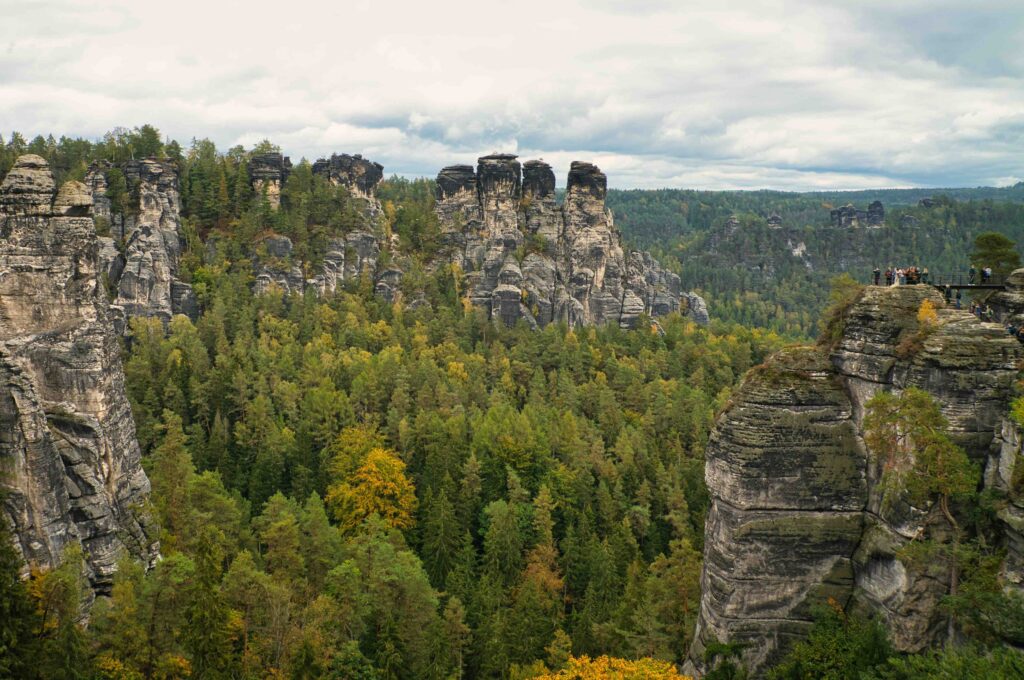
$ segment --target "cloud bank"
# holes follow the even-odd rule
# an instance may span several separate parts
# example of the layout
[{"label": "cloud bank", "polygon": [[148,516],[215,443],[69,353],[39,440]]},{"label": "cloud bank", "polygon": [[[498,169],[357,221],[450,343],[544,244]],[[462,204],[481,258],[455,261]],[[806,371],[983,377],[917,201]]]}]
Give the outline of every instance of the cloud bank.
[{"label": "cloud bank", "polygon": [[291,2],[0,0],[0,132],[97,136],[114,127],[152,123],[172,138],[210,137],[223,148],[270,138],[295,159],[356,151],[384,164],[387,173],[433,176],[440,167],[499,150],[551,161],[562,181],[572,159],[593,160],[617,187],[832,189],[903,186],[1006,185],[1024,177],[1024,6],[1017,0],[798,1],[572,0],[466,1],[298,0]]}]

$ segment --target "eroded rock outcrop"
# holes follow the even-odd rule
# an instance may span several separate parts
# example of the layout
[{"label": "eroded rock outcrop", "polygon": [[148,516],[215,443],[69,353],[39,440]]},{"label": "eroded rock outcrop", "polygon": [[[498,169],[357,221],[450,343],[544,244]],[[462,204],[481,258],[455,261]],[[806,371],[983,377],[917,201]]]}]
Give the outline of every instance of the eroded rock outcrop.
[{"label": "eroded rock outcrop", "polygon": [[885,215],[884,205],[876,200],[870,204],[866,210],[860,210],[850,204],[831,210],[830,217],[833,226],[839,228],[862,227],[870,227],[875,228],[883,226]]},{"label": "eroded rock outcrop", "polygon": [[29,565],[48,569],[60,563],[65,548],[78,542],[84,549],[86,573],[95,592],[109,592],[119,556],[126,550],[149,566],[157,556],[156,532],[141,508],[149,491],[124,384],[119,343],[100,282],[97,241],[89,191],[80,183],[69,183],[55,196],[53,177],[43,158],[22,155],[0,187],[0,453],[5,474],[0,480],[8,495],[2,508],[14,527],[18,548]]},{"label": "eroded rock outcrop", "polygon": [[[556,203],[554,172],[542,161],[519,162],[512,154],[495,154],[480,158],[477,167],[462,165],[445,167],[438,175],[436,211],[441,227],[442,253],[464,273],[468,300],[510,326],[521,320],[536,328],[556,320],[575,325],[614,323],[632,328],[641,315],[661,316],[683,308],[699,323],[708,323],[706,304],[697,294],[681,294],[678,276],[664,270],[648,253],[624,252],[610,212],[605,208],[606,177],[595,165],[577,162],[572,165],[564,204]],[[382,260],[382,253],[396,254],[394,238],[387,244],[376,221],[382,210],[375,191],[383,176],[383,167],[358,155],[334,154],[313,164],[313,172],[344,188],[358,201],[364,225],[331,240],[323,257],[312,266],[294,259],[289,239],[271,234],[258,245],[255,288],[260,294],[275,290],[290,294],[312,288],[320,294],[332,293],[341,282],[369,276],[375,291],[389,302],[398,298],[403,274],[401,258]]]},{"label": "eroded rock outcrop", "polygon": [[[166,322],[175,314],[195,315],[197,307],[190,285],[178,278],[178,265],[183,243],[181,224],[178,170],[171,162],[151,159],[129,161],[115,168],[123,175],[128,188],[129,208],[122,214],[115,214],[111,209],[108,193],[108,175],[114,167],[106,163],[93,164],[86,178],[95,205],[103,206],[100,214],[110,225],[111,239],[101,245],[104,256],[101,266],[107,278],[107,285],[115,292],[112,307],[118,316],[117,326],[123,333],[130,317],[156,317]],[[112,257],[112,249],[119,254]]]},{"label": "eroded rock outcrop", "polygon": [[377,185],[383,180],[383,166],[378,163],[365,159],[359,154],[352,155],[346,154],[332,154],[330,158],[317,160],[312,167],[313,173],[324,177],[333,184],[346,187],[353,196],[364,199],[371,216],[375,216],[379,213],[380,205],[376,198],[375,192]]},{"label": "eroded rock outcrop", "polygon": [[[445,167],[437,177],[437,211],[448,256],[466,273],[467,294],[472,303],[487,310],[492,318],[511,325],[521,319],[532,326],[542,326],[553,321],[564,321],[572,326],[611,323],[633,328],[641,314],[663,315],[686,306],[689,296],[682,299],[678,276],[662,269],[648,253],[624,252],[610,212],[606,208],[607,177],[591,163],[574,162],[570,170],[564,202],[560,207],[555,201],[555,178],[549,164],[534,160],[521,165],[514,154],[495,154],[479,158],[477,167],[462,165]],[[706,321],[706,308],[700,299],[694,318]]]},{"label": "eroded rock outcrop", "polygon": [[1003,323],[1012,324],[1019,328],[1024,324],[1024,269],[1018,269],[1007,276],[1003,289],[990,294],[983,302],[992,307],[997,316]]},{"label": "eroded rock outcrop", "polygon": [[265,195],[272,208],[276,209],[280,207],[281,193],[293,166],[290,159],[277,152],[268,152],[253,155],[249,160],[248,171],[251,184],[257,198]]},{"label": "eroded rock outcrop", "polygon": [[[694,672],[703,671],[703,650],[711,640],[745,643],[743,660],[756,674],[779,657],[791,640],[804,635],[811,624],[811,605],[832,598],[842,606],[863,608],[883,618],[895,648],[912,653],[936,642],[945,631],[945,616],[937,606],[947,587],[941,575],[917,573],[897,558],[898,549],[925,530],[926,509],[881,502],[880,467],[870,462],[862,440],[865,403],[879,390],[897,391],[913,386],[933,394],[950,424],[950,434],[975,461],[984,462],[1001,451],[997,436],[1022,349],[998,324],[983,323],[966,312],[943,308],[942,295],[926,285],[891,288],[868,287],[849,311],[844,331],[834,349],[802,348],[783,351],[747,375],[716,424],[707,449],[706,476],[712,502],[706,528],[701,610],[689,665]],[[916,313],[925,299],[939,308],[937,327],[920,335]]]}]

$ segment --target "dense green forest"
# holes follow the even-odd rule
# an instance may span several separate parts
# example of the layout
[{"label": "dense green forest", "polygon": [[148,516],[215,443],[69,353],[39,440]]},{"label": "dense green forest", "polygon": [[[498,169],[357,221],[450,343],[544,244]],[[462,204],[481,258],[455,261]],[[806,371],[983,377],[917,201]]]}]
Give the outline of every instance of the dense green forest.
[{"label": "dense green forest", "polygon": [[[830,278],[845,272],[867,284],[874,268],[925,266],[934,274],[967,271],[974,238],[985,231],[1001,232],[1017,243],[1024,241],[1024,184],[997,190],[971,189],[942,192],[924,205],[916,204],[917,198],[933,195],[919,190],[804,194],[779,192],[609,191],[608,202],[625,237],[636,245],[650,250],[663,265],[680,275],[684,289],[697,291],[706,299],[712,317],[758,327],[771,328],[783,334],[807,338],[815,336],[820,315],[827,303]],[[875,199],[889,201],[884,225],[879,228],[832,226],[829,212],[854,200],[862,210]],[[777,215],[781,226],[770,226],[766,218]],[[899,200],[916,201],[900,205]]]},{"label": "dense green forest", "polygon": [[[816,321],[818,293],[795,299],[800,318],[779,326],[766,310],[742,316],[744,306],[768,305],[778,290],[750,300],[732,288],[760,284],[706,275],[720,319],[704,329],[675,314],[638,330],[499,327],[462,300],[459,271],[426,265],[438,241],[431,181],[392,178],[381,185],[382,217],[370,221],[358,200],[313,174],[305,161],[293,169],[276,212],[249,188],[244,148],[220,152],[211,142],[167,143],[150,127],[113,132],[100,142],[13,139],[0,152],[0,175],[20,152],[42,153],[65,178],[80,177],[91,160],[163,155],[179,163],[186,241],[181,277],[193,284],[202,312],[197,321],[133,319],[124,357],[127,387],[153,492],[150,509],[161,528],[162,559],[149,574],[128,559],[122,563],[111,597],[98,599],[86,629],[79,625],[80,577],[72,554],[62,568],[21,583],[7,537],[0,535],[0,676],[31,678],[528,678],[574,666],[582,655],[682,662],[697,614],[704,518],[708,503],[703,452],[713,420],[741,376],[784,343],[778,331],[807,333]],[[367,277],[333,296],[253,294],[253,259],[261,255],[258,236],[273,232],[292,237],[297,258],[315,263],[328,238],[358,227],[397,233],[398,246],[383,257],[404,258],[406,294],[423,294],[427,304],[412,308],[380,300]],[[852,677],[850,668],[888,678],[936,678],[936,668],[973,668],[953,677],[1014,677],[1020,655],[971,647],[904,658],[892,654],[878,624],[824,610],[810,647],[797,647],[777,677]],[[724,207],[702,227],[682,228],[662,254],[686,271],[687,233],[707,239],[733,207]],[[948,201],[934,218],[974,225],[973,204]],[[623,209],[620,226],[668,208],[656,201]],[[738,242],[755,254],[760,246],[756,220],[749,219]],[[715,678],[742,678],[725,647]],[[842,245],[808,227],[804,239],[827,252]],[[669,677],[647,664],[622,677]],[[828,293],[824,272],[799,283]],[[1017,219],[1016,206],[1005,205],[1007,222]],[[640,229],[626,233],[642,243]]]}]

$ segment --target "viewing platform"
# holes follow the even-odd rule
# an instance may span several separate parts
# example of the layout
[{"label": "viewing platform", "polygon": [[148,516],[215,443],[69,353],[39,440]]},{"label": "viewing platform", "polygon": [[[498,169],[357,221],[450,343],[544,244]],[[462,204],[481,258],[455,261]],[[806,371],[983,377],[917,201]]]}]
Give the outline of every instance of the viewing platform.
[{"label": "viewing platform", "polygon": [[993,274],[983,281],[980,272],[971,277],[969,273],[961,272],[942,274],[934,274],[929,276],[927,283],[941,290],[951,289],[1001,290],[1006,288],[1007,274]]}]

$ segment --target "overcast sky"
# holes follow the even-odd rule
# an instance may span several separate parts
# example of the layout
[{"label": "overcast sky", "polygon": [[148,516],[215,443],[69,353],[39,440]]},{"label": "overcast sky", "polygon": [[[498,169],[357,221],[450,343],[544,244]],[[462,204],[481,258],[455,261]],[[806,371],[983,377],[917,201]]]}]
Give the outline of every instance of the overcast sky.
[{"label": "overcast sky", "polygon": [[98,136],[113,127],[150,123],[185,144],[191,137],[210,137],[222,148],[270,138],[295,160],[339,152],[360,153],[384,164],[386,173],[433,176],[444,165],[473,162],[478,155],[501,150],[552,162],[562,185],[571,159],[596,161],[617,187],[768,188],[794,189],[1002,185],[1024,180],[1024,0],[766,0],[512,0],[390,0],[130,0],[0,0],[0,133]]}]

